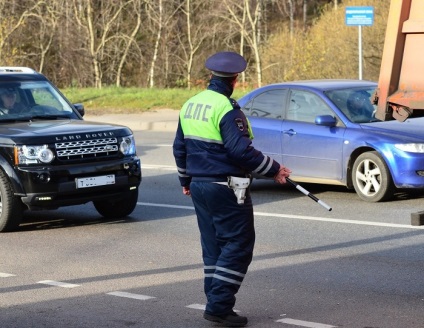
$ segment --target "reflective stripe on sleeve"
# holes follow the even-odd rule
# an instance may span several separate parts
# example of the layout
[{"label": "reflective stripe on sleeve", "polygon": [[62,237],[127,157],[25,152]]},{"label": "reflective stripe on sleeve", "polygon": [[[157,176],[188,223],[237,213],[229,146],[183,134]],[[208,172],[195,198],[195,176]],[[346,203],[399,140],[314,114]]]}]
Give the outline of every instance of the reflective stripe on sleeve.
[{"label": "reflective stripe on sleeve", "polygon": [[[272,166],[273,161],[269,156],[265,155],[264,154],[264,159],[262,162],[253,172],[261,175],[265,175],[268,173]],[[265,169],[262,168],[266,165]]]},{"label": "reflective stripe on sleeve", "polygon": [[186,174],[186,169],[184,168],[177,167],[178,176],[183,178],[188,177],[190,176]]}]

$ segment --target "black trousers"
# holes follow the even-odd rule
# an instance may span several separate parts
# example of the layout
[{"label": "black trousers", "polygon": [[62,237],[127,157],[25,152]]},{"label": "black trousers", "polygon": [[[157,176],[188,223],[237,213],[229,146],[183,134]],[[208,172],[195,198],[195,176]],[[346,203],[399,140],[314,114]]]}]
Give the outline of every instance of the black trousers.
[{"label": "black trousers", "polygon": [[236,300],[235,295],[239,289],[250,264],[252,260],[255,237],[253,210],[250,194],[247,189],[245,204],[238,204],[234,191],[226,186],[210,182],[192,182],[190,188],[195,209],[201,237],[202,254],[204,265],[204,291],[207,298],[206,312],[215,315],[222,315],[232,311]]}]

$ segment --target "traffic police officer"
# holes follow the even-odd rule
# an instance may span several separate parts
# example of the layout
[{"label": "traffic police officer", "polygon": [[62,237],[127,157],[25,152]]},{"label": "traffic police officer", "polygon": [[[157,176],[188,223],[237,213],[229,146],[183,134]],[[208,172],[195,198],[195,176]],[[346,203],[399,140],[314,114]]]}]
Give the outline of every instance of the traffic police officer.
[{"label": "traffic police officer", "polygon": [[204,291],[208,300],[203,318],[232,327],[246,326],[247,318],[234,313],[235,297],[251,262],[255,239],[253,208],[248,187],[251,173],[273,178],[277,183],[285,183],[291,171],[253,147],[251,141],[253,137],[248,121],[235,100],[231,99],[238,73],[243,72],[247,65],[245,58],[234,52],[219,52],[208,58],[205,65],[212,73],[207,89],[188,100],[181,109],[177,131],[173,146],[173,152],[177,166],[179,179],[185,195],[191,196],[195,209],[201,238],[202,254],[204,265]]}]

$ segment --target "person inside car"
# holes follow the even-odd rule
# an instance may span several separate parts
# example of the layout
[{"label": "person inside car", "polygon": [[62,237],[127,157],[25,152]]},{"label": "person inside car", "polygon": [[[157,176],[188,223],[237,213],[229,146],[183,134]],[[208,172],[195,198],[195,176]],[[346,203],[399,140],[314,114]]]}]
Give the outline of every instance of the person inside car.
[{"label": "person inside car", "polygon": [[25,108],[22,104],[17,102],[17,93],[15,88],[0,88],[0,115],[9,114],[17,114],[22,112]]},{"label": "person inside car", "polygon": [[352,122],[360,123],[361,122],[369,122],[373,116],[374,108],[370,101],[370,94],[365,91],[355,91],[350,94],[347,101],[348,114]]}]

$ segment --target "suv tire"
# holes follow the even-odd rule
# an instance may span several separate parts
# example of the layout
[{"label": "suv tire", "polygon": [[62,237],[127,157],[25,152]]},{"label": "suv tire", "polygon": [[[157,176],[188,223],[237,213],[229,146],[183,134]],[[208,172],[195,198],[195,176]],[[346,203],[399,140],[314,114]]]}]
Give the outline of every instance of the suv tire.
[{"label": "suv tire", "polygon": [[6,232],[16,230],[19,226],[22,219],[23,212],[23,208],[19,198],[14,195],[13,190],[8,178],[2,170],[0,170],[0,232]]}]

